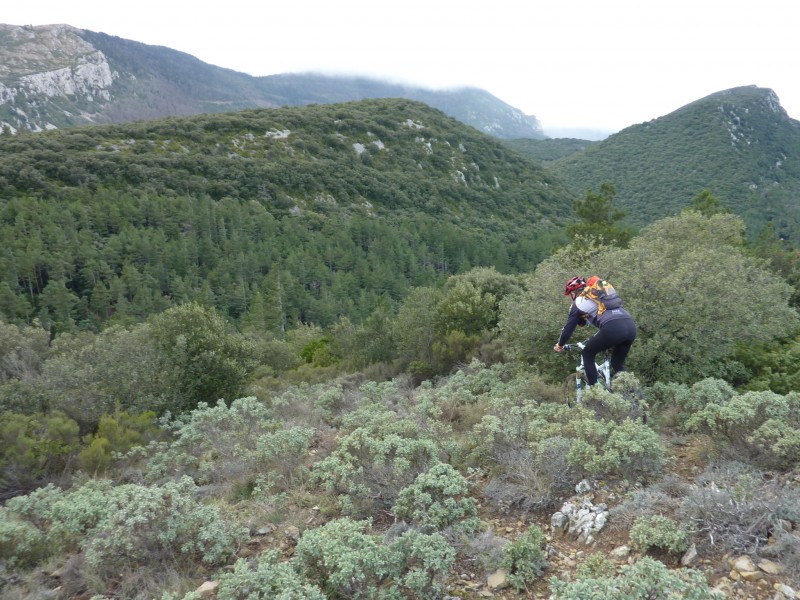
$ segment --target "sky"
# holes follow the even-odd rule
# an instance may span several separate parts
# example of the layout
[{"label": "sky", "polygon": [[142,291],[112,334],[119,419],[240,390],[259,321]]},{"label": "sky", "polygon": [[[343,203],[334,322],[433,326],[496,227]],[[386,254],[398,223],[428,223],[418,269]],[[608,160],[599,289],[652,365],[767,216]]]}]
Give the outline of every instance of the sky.
[{"label": "sky", "polygon": [[774,90],[790,117],[800,120],[800,37],[792,0],[385,0],[229,0],[210,2],[202,0],[40,0],[4,3],[0,16],[1,23],[16,25],[64,24],[185,52],[205,62],[257,76],[307,72],[366,76],[435,89],[467,86],[481,88],[514,107],[538,118],[546,132],[573,128],[611,132],[667,114],[714,92],[749,84]]}]

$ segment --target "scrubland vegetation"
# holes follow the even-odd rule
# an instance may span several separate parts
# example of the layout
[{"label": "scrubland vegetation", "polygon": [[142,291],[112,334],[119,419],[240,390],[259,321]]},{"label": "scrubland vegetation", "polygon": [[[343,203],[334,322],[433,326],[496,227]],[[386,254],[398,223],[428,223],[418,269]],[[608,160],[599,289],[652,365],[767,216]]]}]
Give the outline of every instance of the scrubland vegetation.
[{"label": "scrubland vegetation", "polygon": [[[474,581],[502,571],[504,597],[605,598],[712,598],[730,556],[780,561],[780,583],[800,587],[800,337],[798,252],[766,230],[756,237],[708,191],[687,202],[690,206],[637,231],[622,225],[610,183],[574,202],[577,221],[561,222],[571,197],[556,182],[519,157],[415,103],[388,101],[295,111],[253,112],[0,141],[3,252],[0,261],[0,592],[5,597],[199,599],[201,583],[212,582],[218,599],[476,597]],[[568,311],[563,283],[574,274],[601,274],[616,286],[637,323],[639,336],[611,392],[594,388],[579,407],[566,404],[563,385],[574,359],[551,351]],[[550,517],[586,485],[603,497],[608,524],[565,565]],[[682,567],[679,561],[692,548],[703,559]],[[624,545],[631,553],[621,560],[608,552]],[[632,397],[648,419],[629,413]]]},{"label": "scrubland vegetation", "polygon": [[[36,325],[2,324],[2,384],[0,553],[7,597],[26,597],[49,585],[37,573],[56,573],[60,596],[192,598],[203,580],[218,580],[218,598],[443,598],[457,560],[508,573],[509,592],[523,595],[545,577],[555,598],[615,597],[644,599],[643,588],[694,599],[711,597],[711,585],[700,570],[674,570],[674,560],[692,543],[711,553],[758,553],[777,545],[791,581],[800,578],[800,541],[780,524],[799,522],[800,393],[793,388],[796,369],[781,371],[782,360],[797,344],[798,316],[789,302],[793,290],[744,244],[741,223],[734,215],[690,211],[647,227],[627,247],[567,245],[527,276],[509,276],[484,267],[450,277],[442,288],[416,288],[399,307],[382,306],[360,325],[300,328],[280,339],[235,329],[212,308],[196,303],[173,307],[141,323],[55,337]],[[601,272],[616,284],[640,327],[640,336],[614,392],[593,390],[584,406],[567,407],[560,382],[572,367],[550,349],[568,308],[559,287],[572,272]],[[570,577],[548,572],[547,517],[585,479],[631,483],[630,493],[612,508],[611,522],[641,557],[619,572],[596,556]],[[673,447],[675,438],[706,440],[705,470],[692,478],[676,478]],[[531,523],[525,535],[488,544],[487,514],[521,514]],[[246,552],[262,528],[297,531],[295,542]],[[648,421],[627,419],[626,390],[643,389]]]}]

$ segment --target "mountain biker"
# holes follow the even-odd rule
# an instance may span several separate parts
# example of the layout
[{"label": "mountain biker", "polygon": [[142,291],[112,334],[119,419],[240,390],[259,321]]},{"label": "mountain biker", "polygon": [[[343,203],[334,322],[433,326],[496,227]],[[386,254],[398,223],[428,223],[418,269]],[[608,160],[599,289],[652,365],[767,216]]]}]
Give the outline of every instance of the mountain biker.
[{"label": "mountain biker", "polygon": [[615,291],[616,301],[609,304],[604,310],[599,310],[598,303],[588,297],[587,281],[583,277],[575,276],[566,283],[564,295],[573,298],[568,316],[558,341],[553,348],[557,352],[561,352],[577,326],[589,323],[600,330],[589,339],[581,353],[589,386],[595,385],[598,376],[594,357],[601,351],[613,348],[610,363],[613,374],[624,370],[624,362],[635,339],[637,331],[633,318],[623,307]]}]

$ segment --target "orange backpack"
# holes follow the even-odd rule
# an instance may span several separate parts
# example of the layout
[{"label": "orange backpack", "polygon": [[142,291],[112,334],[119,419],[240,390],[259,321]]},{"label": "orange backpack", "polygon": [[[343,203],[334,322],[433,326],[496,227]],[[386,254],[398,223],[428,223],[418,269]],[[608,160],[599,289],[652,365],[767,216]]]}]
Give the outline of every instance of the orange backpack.
[{"label": "orange backpack", "polygon": [[592,276],[587,281],[587,286],[581,291],[581,296],[589,299],[596,303],[598,307],[597,316],[602,315],[606,310],[611,309],[620,308],[622,304],[621,298],[612,285],[603,279],[597,276]]}]

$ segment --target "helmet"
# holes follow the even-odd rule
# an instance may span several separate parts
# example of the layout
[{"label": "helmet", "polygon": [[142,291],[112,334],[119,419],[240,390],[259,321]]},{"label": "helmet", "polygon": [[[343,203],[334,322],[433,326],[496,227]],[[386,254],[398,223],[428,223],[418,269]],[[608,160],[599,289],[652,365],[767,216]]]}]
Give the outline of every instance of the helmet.
[{"label": "helmet", "polygon": [[586,286],[586,280],[579,276],[575,276],[566,283],[564,295],[568,295],[572,292],[582,289]]}]

